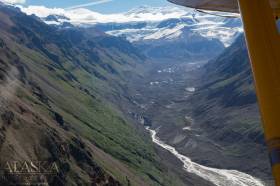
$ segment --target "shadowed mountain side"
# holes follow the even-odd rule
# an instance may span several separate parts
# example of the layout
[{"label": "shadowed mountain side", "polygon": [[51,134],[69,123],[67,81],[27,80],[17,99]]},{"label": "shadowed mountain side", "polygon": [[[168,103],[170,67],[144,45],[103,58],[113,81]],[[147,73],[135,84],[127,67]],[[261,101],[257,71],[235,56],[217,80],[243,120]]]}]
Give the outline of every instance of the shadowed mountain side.
[{"label": "shadowed mountain side", "polygon": [[[212,154],[204,161],[209,165],[223,167],[230,169],[238,169],[242,171],[250,173],[256,176],[261,177],[265,180],[271,180],[271,175],[261,122],[250,65],[245,42],[243,34],[241,35],[232,46],[225,50],[223,54],[216,59],[208,63],[203,70],[202,80],[203,84],[193,96],[191,100],[191,104],[194,109],[192,115],[195,120],[194,128],[200,128],[203,134],[212,141],[213,147],[209,154]],[[194,159],[199,161],[201,153],[202,156],[206,149],[199,148],[192,151],[189,148],[183,151],[194,155]],[[229,158],[224,158],[226,156]]]}]

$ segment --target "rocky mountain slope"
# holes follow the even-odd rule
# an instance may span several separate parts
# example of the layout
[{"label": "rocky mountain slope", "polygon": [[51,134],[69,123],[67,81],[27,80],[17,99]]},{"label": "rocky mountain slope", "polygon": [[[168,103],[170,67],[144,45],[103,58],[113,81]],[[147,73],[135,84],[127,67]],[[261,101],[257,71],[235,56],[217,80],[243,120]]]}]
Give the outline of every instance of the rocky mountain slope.
[{"label": "rocky mountain slope", "polygon": [[[191,82],[191,87],[195,87],[195,89],[186,89],[188,92],[193,91],[189,97],[185,100],[185,109],[183,110],[186,117],[185,126],[180,129],[173,129],[173,132],[167,132],[170,127],[162,131],[162,136],[181,152],[191,157],[193,161],[198,162],[213,167],[232,169],[236,169],[250,174],[268,181],[271,185],[271,173],[266,146],[265,145],[259,110],[255,93],[254,85],[244,37],[240,35],[233,45],[228,48],[217,58],[209,62],[202,68],[195,70],[195,74],[201,74],[196,80]],[[188,135],[195,135],[196,137],[189,139]]]},{"label": "rocky mountain slope", "polygon": [[[217,148],[213,148],[213,153],[220,156],[220,161],[216,161],[221,166],[228,165],[229,168],[241,167],[240,169],[247,172],[251,172],[255,175],[270,179],[271,175],[263,133],[254,85],[244,37],[240,36],[234,44],[230,47],[220,56],[215,60],[208,63],[205,67],[205,71],[202,80],[203,84],[191,100],[194,110],[192,114],[196,121],[195,128],[201,128],[206,136],[217,144]],[[230,157],[224,159],[224,156]]]},{"label": "rocky mountain slope", "polygon": [[[160,157],[156,154],[151,141],[144,133],[136,131],[135,127],[129,122],[117,108],[112,100],[122,99],[122,91],[126,91],[124,85],[128,76],[137,65],[141,64],[145,59],[131,44],[120,38],[113,37],[92,29],[75,28],[66,30],[48,26],[36,17],[23,14],[19,9],[0,4],[0,84],[1,103],[0,114],[0,151],[1,155],[0,162],[2,167],[8,161],[28,162],[35,161],[43,161],[49,163],[57,163],[58,173],[54,175],[30,178],[32,183],[43,183],[47,182],[51,185],[166,185],[174,184],[179,185],[198,183],[208,185],[206,181],[198,179],[191,175],[183,180],[168,170],[167,166],[163,164]],[[1,174],[7,176],[7,180],[1,180],[1,185],[26,183],[26,177],[11,175],[6,169],[1,169]]]}]

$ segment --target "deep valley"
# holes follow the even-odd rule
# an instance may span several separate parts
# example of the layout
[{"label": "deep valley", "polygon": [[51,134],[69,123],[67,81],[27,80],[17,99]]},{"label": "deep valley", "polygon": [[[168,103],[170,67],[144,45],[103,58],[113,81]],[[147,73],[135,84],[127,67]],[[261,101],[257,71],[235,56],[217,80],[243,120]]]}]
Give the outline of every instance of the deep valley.
[{"label": "deep valley", "polygon": [[[125,17],[131,17],[132,22],[76,22],[65,15],[56,15],[40,16],[24,8],[10,6],[0,3],[0,125],[0,166],[7,161],[37,161],[56,162],[59,168],[59,173],[52,177],[34,178],[33,182],[47,183],[51,185],[114,185],[197,186],[252,186],[273,185],[270,167],[268,159],[247,51],[239,18],[229,19],[182,9],[155,8],[143,7],[126,13]],[[176,18],[169,16],[165,19],[152,21],[138,20],[144,14],[150,14],[157,11],[169,15],[176,11],[181,14]],[[25,178],[13,176],[8,180],[0,180],[0,185],[21,184]],[[0,175],[9,175],[6,169],[1,168]],[[204,27],[209,28],[209,33]]]}]

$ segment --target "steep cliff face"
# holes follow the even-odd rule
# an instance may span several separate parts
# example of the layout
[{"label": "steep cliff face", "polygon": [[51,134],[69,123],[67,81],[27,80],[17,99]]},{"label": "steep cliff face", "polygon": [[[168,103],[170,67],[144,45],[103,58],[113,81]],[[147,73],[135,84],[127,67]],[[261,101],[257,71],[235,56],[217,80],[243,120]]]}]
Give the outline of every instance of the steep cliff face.
[{"label": "steep cliff face", "polygon": [[[0,100],[1,104],[0,111],[0,161],[2,167],[8,162],[16,161],[20,162],[43,161],[49,164],[56,163],[58,168],[58,173],[54,175],[41,177],[32,177],[31,183],[43,182],[47,179],[50,185],[162,185],[167,185],[171,183],[183,184],[175,175],[169,174],[156,155],[149,139],[138,133],[116,108],[111,100],[122,97],[126,80],[126,74],[130,73],[134,68],[146,59],[130,44],[122,39],[110,36],[92,29],[78,29],[74,28],[65,30],[58,29],[47,25],[35,17],[25,15],[17,9],[0,4]],[[10,175],[6,168],[0,172],[8,176],[9,180],[2,180],[1,185],[9,183],[23,183],[25,178],[20,176]]]}]

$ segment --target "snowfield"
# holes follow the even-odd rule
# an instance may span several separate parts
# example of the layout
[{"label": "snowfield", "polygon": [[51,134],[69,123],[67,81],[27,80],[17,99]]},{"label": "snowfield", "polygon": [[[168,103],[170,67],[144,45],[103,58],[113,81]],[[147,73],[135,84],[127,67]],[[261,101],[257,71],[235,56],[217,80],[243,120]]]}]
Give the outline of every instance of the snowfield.
[{"label": "snowfield", "polygon": [[[192,9],[177,7],[172,7],[168,6],[164,7],[156,7],[142,6],[123,13],[113,14],[103,14],[82,8],[73,9],[49,8],[41,6],[30,6],[26,7],[19,5],[17,6],[24,12],[29,15],[35,14],[48,24],[57,25],[61,25],[64,23],[70,23],[76,26],[86,27],[100,25],[109,24],[112,26],[109,30],[108,27],[105,33],[116,36],[125,36],[130,42],[135,42],[147,40],[159,40],[163,39],[168,40],[174,40],[182,38],[186,29],[208,38],[218,39],[227,47],[235,40],[239,33],[243,32],[242,25],[239,18],[229,18],[198,12]],[[142,27],[133,28],[138,23],[144,23]],[[48,20],[49,16],[52,16],[53,20]]]}]

